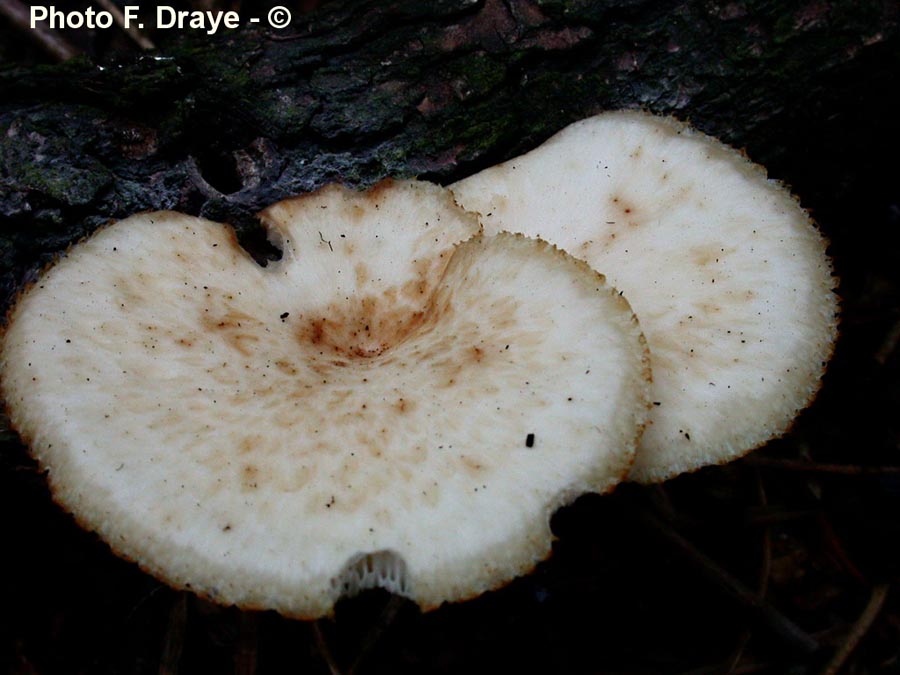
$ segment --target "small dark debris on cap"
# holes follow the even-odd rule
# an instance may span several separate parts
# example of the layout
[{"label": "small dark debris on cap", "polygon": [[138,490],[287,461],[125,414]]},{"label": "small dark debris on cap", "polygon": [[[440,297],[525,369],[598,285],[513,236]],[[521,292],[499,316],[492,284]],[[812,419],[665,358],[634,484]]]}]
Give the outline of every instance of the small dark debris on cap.
[{"label": "small dark debris on cap", "polygon": [[530,448],[534,447],[535,437],[534,433],[530,433],[528,434],[527,434],[525,443],[526,447]]}]

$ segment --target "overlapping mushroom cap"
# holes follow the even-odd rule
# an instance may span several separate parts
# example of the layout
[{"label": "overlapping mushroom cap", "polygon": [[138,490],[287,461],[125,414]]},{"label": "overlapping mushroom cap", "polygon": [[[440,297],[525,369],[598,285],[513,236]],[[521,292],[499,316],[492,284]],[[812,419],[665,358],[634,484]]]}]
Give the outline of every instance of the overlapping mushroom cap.
[{"label": "overlapping mushroom cap", "polygon": [[511,235],[483,238],[474,217],[456,208],[447,192],[426,183],[386,183],[365,194],[334,187],[271,207],[262,215],[284,258],[261,268],[240,248],[229,228],[172,212],[139,215],[110,226],[74,248],[17,301],[2,341],[1,384],[13,423],[46,469],[56,498],[118,551],[176,586],[188,587],[221,601],[309,617],[326,614],[341,594],[376,584],[408,596],[427,607],[477,594],[529,569],[550,551],[549,513],[583,490],[606,491],[627,473],[648,408],[648,360],[642,336],[628,304],[586,265],[542,242]]},{"label": "overlapping mushroom cap", "polygon": [[734,150],[677,122],[637,112],[606,113],[571,125],[530,153],[484,171],[451,186],[461,206],[481,213],[486,233],[508,230],[546,239],[587,262],[624,293],[640,320],[652,353],[654,410],[631,475],[642,483],[663,480],[689,470],[734,459],[785,431],[795,416],[814,396],[836,335],[837,299],[823,238],[790,194]]}]

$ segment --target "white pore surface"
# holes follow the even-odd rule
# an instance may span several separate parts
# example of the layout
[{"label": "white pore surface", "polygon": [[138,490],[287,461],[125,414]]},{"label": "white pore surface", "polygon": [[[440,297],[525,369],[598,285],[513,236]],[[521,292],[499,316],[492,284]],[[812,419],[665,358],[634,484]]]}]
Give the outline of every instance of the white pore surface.
[{"label": "white pore surface", "polygon": [[607,113],[573,124],[530,153],[484,171],[451,186],[461,206],[480,213],[486,233],[510,230],[544,238],[587,262],[624,293],[640,321],[650,348],[654,382],[651,394],[655,407],[630,478],[653,483],[705,465],[726,462],[785,432],[795,415],[813,398],[835,337],[837,302],[824,239],[789,193],[734,150],[673,120],[636,112]]},{"label": "white pore surface", "polygon": [[261,268],[238,246],[229,228],[172,212],[138,215],[107,228],[75,247],[19,299],[4,339],[0,376],[13,423],[47,472],[56,498],[117,551],[175,586],[190,588],[222,602],[309,618],[326,614],[340,595],[379,584],[429,607],[478,594],[530,569],[550,551],[549,515],[559,504],[586,490],[607,491],[627,473],[647,413],[648,361],[642,337],[628,305],[587,266],[541,242],[510,235],[458,244],[479,231],[474,218],[455,207],[447,192],[429,184],[397,183],[362,194],[334,187],[272,207],[262,215],[285,252],[280,262]]}]

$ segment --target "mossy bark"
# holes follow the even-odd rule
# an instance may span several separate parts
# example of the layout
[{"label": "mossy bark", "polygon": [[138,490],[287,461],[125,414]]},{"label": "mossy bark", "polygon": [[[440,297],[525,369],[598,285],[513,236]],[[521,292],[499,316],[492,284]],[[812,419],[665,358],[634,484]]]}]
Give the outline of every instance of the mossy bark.
[{"label": "mossy bark", "polygon": [[604,109],[636,106],[677,115],[732,144],[746,146],[757,161],[778,160],[785,120],[816,110],[825,117],[836,81],[851,82],[859,76],[876,77],[897,67],[898,19],[893,2],[826,0],[800,5],[752,0],[725,3],[628,0],[437,0],[332,3],[285,30],[241,29],[213,36],[181,34],[157,53],[102,67],[83,59],[59,66],[0,71],[0,254],[7,293],[37,264],[102,222],[147,209],[176,209],[249,227],[257,210],[283,197],[310,190],[332,180],[363,186],[389,174],[449,181],[526,150],[570,122]]}]

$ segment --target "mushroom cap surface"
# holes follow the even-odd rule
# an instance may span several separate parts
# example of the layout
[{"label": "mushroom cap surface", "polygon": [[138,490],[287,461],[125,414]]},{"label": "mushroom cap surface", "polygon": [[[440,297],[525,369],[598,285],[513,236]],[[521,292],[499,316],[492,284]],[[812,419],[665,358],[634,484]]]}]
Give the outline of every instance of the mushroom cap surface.
[{"label": "mushroom cap surface", "polygon": [[426,608],[479,594],[529,570],[551,550],[550,513],[583,491],[607,491],[627,474],[648,411],[649,363],[642,335],[628,304],[589,267],[543,242],[512,235],[482,237],[475,218],[456,207],[448,191],[426,183],[398,182],[361,193],[334,186],[270,207],[261,215],[284,257],[262,268],[249,257],[226,226],[173,212],[141,214],[107,227],[74,247],[19,298],[1,343],[0,382],[13,424],[47,473],[55,498],[118,552],[174,586],[190,589],[220,602],[308,618],[326,615],[340,596],[377,585],[410,598]]},{"label": "mushroom cap surface", "polygon": [[650,347],[653,377],[651,422],[643,436],[631,479],[650,484],[705,466],[731,461],[786,431],[798,412],[813,400],[836,337],[838,304],[825,240],[790,193],[735,150],[675,120],[632,111],[606,113],[572,124],[532,151],[451,185],[460,206],[480,213],[486,233],[508,230],[546,239],[588,263],[624,292],[640,321]]}]

